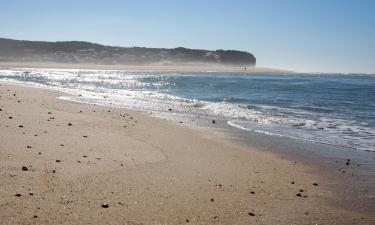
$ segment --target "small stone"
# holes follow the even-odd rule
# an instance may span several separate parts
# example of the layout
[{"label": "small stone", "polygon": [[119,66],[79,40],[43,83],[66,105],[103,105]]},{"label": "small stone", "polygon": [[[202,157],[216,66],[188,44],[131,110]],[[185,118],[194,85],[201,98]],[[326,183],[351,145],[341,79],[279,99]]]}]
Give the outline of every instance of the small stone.
[{"label": "small stone", "polygon": [[43,154],[41,153],[43,152],[38,152],[39,155]]},{"label": "small stone", "polygon": [[215,124],[217,122],[214,120],[212,120],[212,123]]},{"label": "small stone", "polygon": [[48,114],[53,114],[50,112],[48,112]]},{"label": "small stone", "polygon": [[72,123],[68,123],[68,126],[72,126]]},{"label": "small stone", "polygon": [[298,190],[301,192],[304,192],[304,190],[302,189]]},{"label": "small stone", "polygon": [[10,117],[7,118],[12,119],[14,118],[10,116]]},{"label": "small stone", "polygon": [[100,206],[103,208],[108,208],[109,206],[109,205],[105,203]]},{"label": "small stone", "polygon": [[253,191],[249,192],[252,194],[255,194],[255,192]]},{"label": "small stone", "polygon": [[35,194],[32,192],[29,193],[30,197],[31,196]]},{"label": "small stone", "polygon": [[52,173],[56,173],[56,170],[52,170]]},{"label": "small stone", "polygon": [[16,197],[20,197],[23,196],[19,193],[16,193],[15,195]]},{"label": "small stone", "polygon": [[186,219],[186,222],[189,223],[190,222],[189,219]]},{"label": "small stone", "polygon": [[255,216],[255,214],[251,212],[249,212],[248,215],[251,216]]},{"label": "small stone", "polygon": [[293,182],[292,180],[291,184],[295,184],[294,180]]},{"label": "small stone", "polygon": [[318,186],[318,183],[313,183],[314,186]]},{"label": "small stone", "polygon": [[26,147],[30,149],[32,147],[30,145],[26,145],[28,146]]},{"label": "small stone", "polygon": [[19,128],[23,128],[23,125],[19,125]]},{"label": "small stone", "polygon": [[301,197],[303,196],[299,193],[297,193],[296,195],[297,197]]},{"label": "small stone", "polygon": [[170,109],[169,107],[168,111],[172,111],[171,107]]},{"label": "small stone", "polygon": [[22,166],[22,170],[24,171],[28,171],[28,167],[26,166]]},{"label": "small stone", "polygon": [[57,159],[56,162],[59,163],[62,161]]},{"label": "small stone", "polygon": [[34,214],[33,218],[37,218],[39,216],[35,215]]},{"label": "small stone", "polygon": [[210,201],[213,202],[214,202],[214,198],[211,198]]},{"label": "small stone", "polygon": [[89,136],[84,135],[83,138],[87,138]]}]

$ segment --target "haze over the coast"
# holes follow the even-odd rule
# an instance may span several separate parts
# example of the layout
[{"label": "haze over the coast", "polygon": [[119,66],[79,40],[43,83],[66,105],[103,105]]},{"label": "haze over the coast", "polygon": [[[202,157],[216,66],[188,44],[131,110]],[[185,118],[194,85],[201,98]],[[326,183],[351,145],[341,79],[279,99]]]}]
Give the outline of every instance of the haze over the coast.
[{"label": "haze over the coast", "polygon": [[197,49],[233,49],[251,52],[257,56],[257,66],[277,68],[305,72],[336,72],[375,73],[375,47],[375,30],[374,1],[366,0],[355,1],[350,0],[308,1],[287,0],[283,1],[270,0],[266,1],[199,1],[121,1],[63,1],[59,2],[43,0],[29,1],[14,0],[16,1],[0,1],[0,37],[22,40],[55,41],[68,41],[73,40],[86,41],[108,45],[165,48],[183,47]]}]

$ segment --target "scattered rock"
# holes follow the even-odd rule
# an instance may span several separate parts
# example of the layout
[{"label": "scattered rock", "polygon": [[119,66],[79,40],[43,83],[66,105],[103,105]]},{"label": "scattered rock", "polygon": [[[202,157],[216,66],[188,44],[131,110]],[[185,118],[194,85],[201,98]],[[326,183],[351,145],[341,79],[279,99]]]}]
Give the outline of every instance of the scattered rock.
[{"label": "scattered rock", "polygon": [[103,208],[108,208],[110,206],[108,204],[104,203],[100,206]]},{"label": "scattered rock", "polygon": [[249,192],[252,194],[255,194],[255,192],[253,191]]},{"label": "scattered rock", "polygon": [[292,180],[291,184],[295,184],[294,180],[293,182]]},{"label": "scattered rock", "polygon": [[57,159],[56,162],[59,163],[62,161]]},{"label": "scattered rock", "polygon": [[22,170],[24,171],[28,171],[28,167],[26,166],[22,166]]},{"label": "scattered rock", "polygon": [[214,198],[211,198],[210,201],[213,202],[214,202]]},{"label": "scattered rock", "polygon": [[29,195],[32,196],[35,194],[32,192],[30,192]]},{"label": "scattered rock", "polygon": [[255,214],[251,212],[249,212],[248,215],[251,216],[255,216]]},{"label": "scattered rock", "polygon": [[43,152],[38,152],[39,155],[43,154],[41,153]]},{"label": "scattered rock", "polygon": [[296,196],[298,197],[302,197],[301,193],[297,193]]},{"label": "scattered rock", "polygon": [[183,122],[182,121],[178,122],[182,124]]},{"label": "scattered rock", "polygon": [[19,128],[23,128],[23,125],[19,125]]},{"label": "scattered rock", "polygon": [[313,183],[314,186],[318,186],[318,183]]},{"label": "scattered rock", "polygon": [[52,170],[52,173],[56,173],[56,170]]},{"label": "scattered rock", "polygon": [[189,219],[186,219],[186,222],[189,223],[190,222]]},{"label": "scattered rock", "polygon": [[16,197],[20,197],[23,196],[19,193],[16,193],[15,195]]},{"label": "scattered rock", "polygon": [[85,135],[84,134],[83,138],[87,138],[89,136]]},{"label": "scattered rock", "polygon": [[304,192],[304,190],[302,189],[298,190],[301,192]]},{"label": "scattered rock", "polygon": [[214,120],[212,120],[212,123],[215,124],[217,122]]},{"label": "scattered rock", "polygon": [[68,123],[68,126],[72,126],[72,123]]},{"label": "scattered rock", "polygon": [[39,216],[35,215],[34,214],[33,218],[37,218]]},{"label": "scattered rock", "polygon": [[26,147],[30,149],[32,147],[30,145],[26,145],[28,146]]},{"label": "scattered rock", "polygon": [[170,109],[169,107],[168,111],[172,111],[171,107]]},{"label": "scattered rock", "polygon": [[14,118],[10,116],[10,117],[7,118],[12,119]]},{"label": "scattered rock", "polygon": [[48,114],[53,114],[50,112],[48,112]]}]

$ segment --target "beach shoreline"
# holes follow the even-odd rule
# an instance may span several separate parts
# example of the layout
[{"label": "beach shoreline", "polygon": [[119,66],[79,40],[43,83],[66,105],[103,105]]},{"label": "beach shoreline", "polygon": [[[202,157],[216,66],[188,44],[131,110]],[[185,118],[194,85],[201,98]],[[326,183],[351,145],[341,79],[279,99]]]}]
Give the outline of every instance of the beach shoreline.
[{"label": "beach shoreline", "polygon": [[317,173],[318,169],[254,148],[245,147],[203,131],[193,130],[180,121],[168,121],[148,116],[144,113],[122,108],[107,107],[66,101],[57,98],[67,93],[50,90],[0,83],[0,137],[1,141],[0,208],[1,224],[28,224],[32,223],[47,224],[118,224],[122,223],[135,224],[250,224],[372,224],[375,220],[374,216],[368,213],[349,210],[331,202],[341,202],[337,195],[325,183],[324,174]]},{"label": "beach shoreline", "polygon": [[128,65],[116,64],[112,65],[88,64],[60,63],[27,62],[0,62],[0,69],[20,68],[49,69],[65,69],[106,70],[113,70],[148,71],[173,72],[230,72],[253,73],[292,72],[285,70],[271,68],[250,66],[244,67],[246,66],[219,65],[221,64],[182,64],[178,65],[172,64],[156,64],[134,65]]}]

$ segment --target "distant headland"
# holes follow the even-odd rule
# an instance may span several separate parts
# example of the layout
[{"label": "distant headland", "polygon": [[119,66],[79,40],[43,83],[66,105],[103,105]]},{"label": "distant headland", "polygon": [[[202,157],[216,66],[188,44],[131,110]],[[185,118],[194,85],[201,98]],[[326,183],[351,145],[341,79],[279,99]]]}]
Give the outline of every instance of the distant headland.
[{"label": "distant headland", "polygon": [[0,38],[0,64],[8,63],[59,64],[99,65],[140,66],[154,65],[169,66],[176,65],[180,66],[199,65],[205,65],[237,67],[254,67],[256,64],[256,59],[254,55],[248,52],[232,50],[217,50],[213,51],[198,49],[191,49],[180,47],[171,49],[163,48],[129,47],[106,46],[99,44],[81,41],[69,41],[53,42],[17,40]]}]

